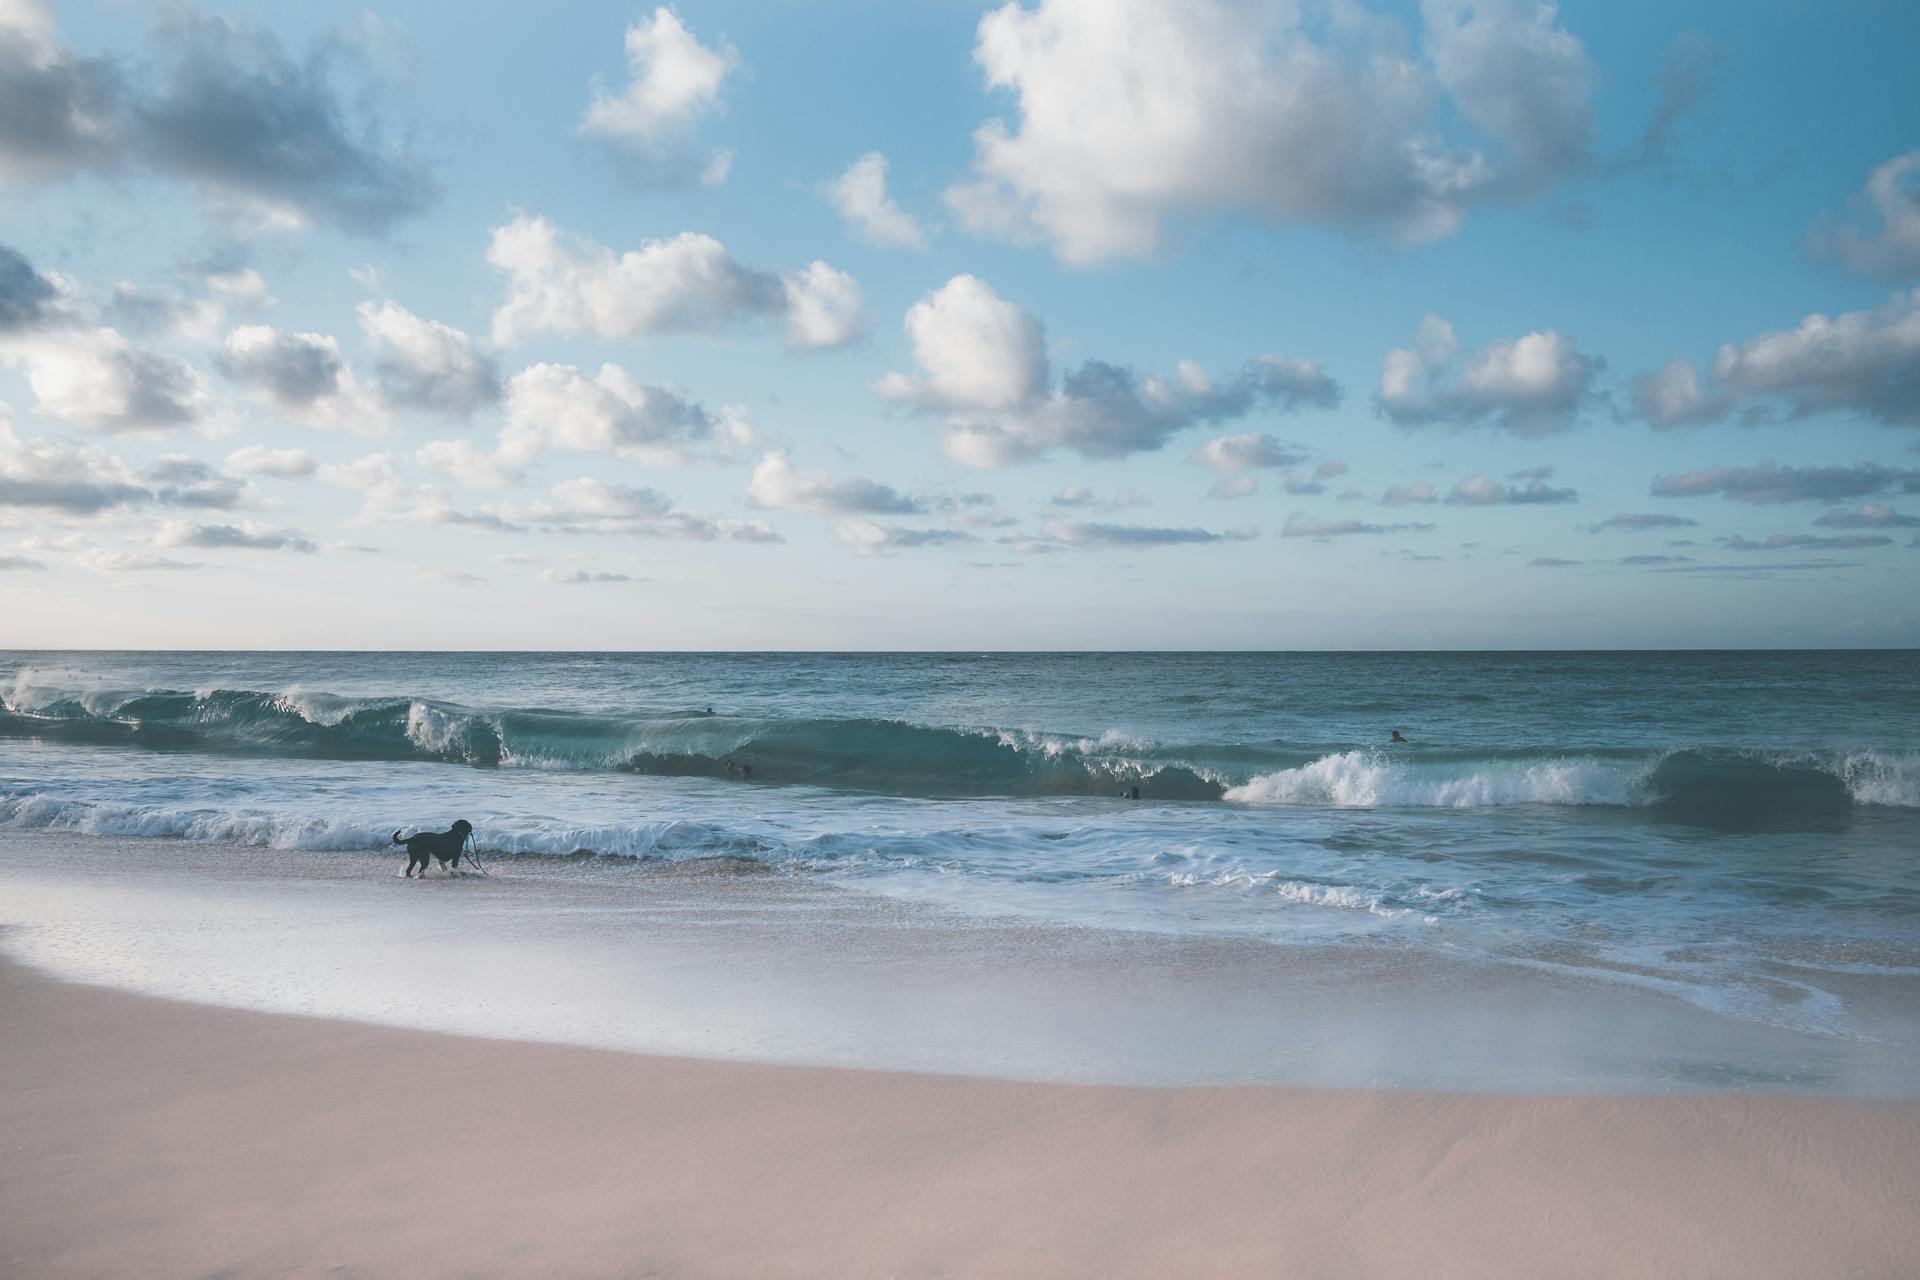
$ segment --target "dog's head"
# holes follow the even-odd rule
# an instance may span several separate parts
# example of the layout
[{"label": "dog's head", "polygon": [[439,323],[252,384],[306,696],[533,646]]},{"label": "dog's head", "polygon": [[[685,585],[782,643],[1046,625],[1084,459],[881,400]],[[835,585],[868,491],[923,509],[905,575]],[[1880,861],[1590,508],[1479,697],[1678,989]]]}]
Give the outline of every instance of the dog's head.
[{"label": "dog's head", "polygon": [[452,832],[464,837],[470,834],[473,829],[472,824],[464,819],[454,821],[451,828]]}]

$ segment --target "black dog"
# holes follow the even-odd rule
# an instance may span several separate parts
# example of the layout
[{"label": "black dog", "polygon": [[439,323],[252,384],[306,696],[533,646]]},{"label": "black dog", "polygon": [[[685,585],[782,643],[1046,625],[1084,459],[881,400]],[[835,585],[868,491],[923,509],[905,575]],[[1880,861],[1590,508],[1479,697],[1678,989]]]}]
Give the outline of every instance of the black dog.
[{"label": "black dog", "polygon": [[429,859],[437,859],[449,874],[458,869],[468,839],[473,829],[469,822],[463,819],[455,821],[448,831],[440,833],[420,833],[402,840],[399,829],[393,835],[391,843],[406,845],[409,855],[406,877],[413,877],[416,865],[422,878],[430,864]]}]

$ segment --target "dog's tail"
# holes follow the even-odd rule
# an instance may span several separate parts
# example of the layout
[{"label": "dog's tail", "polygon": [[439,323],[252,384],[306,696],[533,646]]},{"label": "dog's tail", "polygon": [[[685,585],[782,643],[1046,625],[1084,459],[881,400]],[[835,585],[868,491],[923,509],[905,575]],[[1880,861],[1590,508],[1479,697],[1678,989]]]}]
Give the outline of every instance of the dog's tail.
[{"label": "dog's tail", "polygon": [[390,843],[395,844],[399,844],[406,843],[402,840],[401,833],[401,829],[396,829],[392,836]]}]

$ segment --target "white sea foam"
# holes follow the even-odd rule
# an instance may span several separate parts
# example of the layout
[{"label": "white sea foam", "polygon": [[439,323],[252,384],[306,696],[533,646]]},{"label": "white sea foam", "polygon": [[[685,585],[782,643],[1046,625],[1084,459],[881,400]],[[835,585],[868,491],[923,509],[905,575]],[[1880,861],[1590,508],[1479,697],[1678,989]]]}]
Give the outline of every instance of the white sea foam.
[{"label": "white sea foam", "polygon": [[1853,799],[1859,803],[1905,808],[1920,808],[1920,752],[1891,753],[1857,752],[1846,756],[1840,765],[1839,773]]},{"label": "white sea foam", "polygon": [[1392,759],[1381,751],[1357,750],[1325,756],[1299,767],[1262,775],[1226,791],[1224,798],[1231,803],[1371,807],[1394,806],[1456,808],[1520,804],[1629,805],[1647,802],[1650,765],[1574,758],[1531,761],[1490,761],[1426,765]]}]

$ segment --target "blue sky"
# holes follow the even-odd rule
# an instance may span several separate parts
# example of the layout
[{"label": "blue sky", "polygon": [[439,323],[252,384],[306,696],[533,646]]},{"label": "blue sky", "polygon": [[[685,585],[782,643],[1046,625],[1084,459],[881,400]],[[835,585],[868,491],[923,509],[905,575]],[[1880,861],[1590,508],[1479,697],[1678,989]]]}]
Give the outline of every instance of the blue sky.
[{"label": "blue sky", "polygon": [[448,6],[0,4],[0,644],[23,646],[702,648],[1548,647],[1914,645],[1920,638],[1920,106],[1910,80],[1920,14],[1897,4],[1245,4],[1207,0],[1046,3],[569,5],[563,14]]}]

